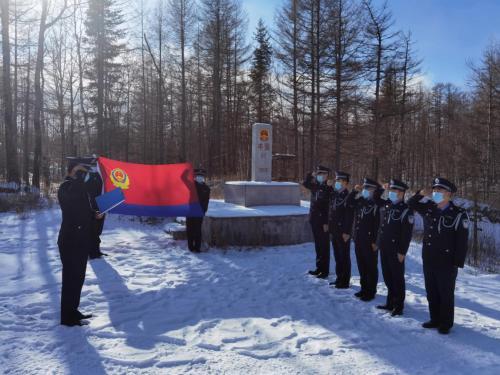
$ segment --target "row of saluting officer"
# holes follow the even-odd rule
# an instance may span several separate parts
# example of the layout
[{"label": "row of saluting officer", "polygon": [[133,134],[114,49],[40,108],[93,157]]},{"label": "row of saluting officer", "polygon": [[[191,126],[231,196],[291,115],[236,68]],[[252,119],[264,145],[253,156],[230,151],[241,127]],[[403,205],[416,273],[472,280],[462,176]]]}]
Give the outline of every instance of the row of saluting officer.
[{"label": "row of saluting officer", "polygon": [[[396,316],[403,315],[405,295],[405,259],[412,236],[415,211],[422,216],[424,227],[423,248],[422,252],[424,277],[430,316],[430,321],[423,323],[423,328],[437,328],[440,334],[448,334],[454,322],[454,293],[457,270],[464,266],[467,249],[469,218],[467,212],[453,203],[452,196],[457,191],[456,186],[445,178],[437,177],[432,182],[432,189],[421,189],[405,203],[405,194],[409,187],[404,182],[394,179],[384,186],[369,178],[365,178],[362,185],[356,185],[352,191],[348,190],[350,174],[340,171],[335,172],[334,184],[328,180],[330,169],[319,165],[314,172],[307,175],[302,185],[311,191],[309,218],[313,234],[316,256],[316,269],[308,272],[319,279],[327,279],[330,272],[330,240],[333,248],[336,279],[329,284],[338,289],[349,288],[351,273],[350,243],[353,239],[360,280],[361,290],[354,295],[366,302],[375,299],[378,280],[378,253],[380,252],[382,275],[388,291],[385,304],[376,306]],[[381,198],[387,190],[387,199]]]}]

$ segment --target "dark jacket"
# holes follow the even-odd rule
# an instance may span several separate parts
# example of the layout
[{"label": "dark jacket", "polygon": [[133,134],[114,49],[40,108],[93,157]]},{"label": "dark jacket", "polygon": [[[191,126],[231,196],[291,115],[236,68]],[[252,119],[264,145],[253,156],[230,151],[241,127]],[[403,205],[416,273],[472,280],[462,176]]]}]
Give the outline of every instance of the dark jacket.
[{"label": "dark jacket", "polygon": [[329,230],[331,234],[341,235],[345,233],[350,235],[352,230],[353,220],[353,207],[349,203],[349,192],[346,188],[339,192],[330,187],[329,221]]},{"label": "dark jacket", "polygon": [[[354,213],[354,225],[353,238],[356,243],[370,245],[376,243],[380,222],[380,215],[379,208],[375,201],[361,197],[356,198],[357,193],[354,189],[348,196],[349,205],[353,207]],[[373,194],[381,194],[376,192]]]},{"label": "dark jacket", "polygon": [[206,183],[200,183],[196,181],[195,180],[195,184],[199,201],[203,211],[205,213],[207,212],[209,203],[211,189],[209,187]]},{"label": "dark jacket", "polygon": [[329,201],[330,197],[330,188],[326,183],[319,184],[310,172],[306,177],[303,183],[304,187],[311,191],[309,217],[310,223],[314,222],[316,224],[324,225],[328,224]]},{"label": "dark jacket", "polygon": [[103,182],[101,176],[96,172],[90,172],[89,175],[89,179],[85,184],[88,193],[91,199],[91,201],[93,208],[97,210],[97,204],[95,200],[96,197],[102,194]]},{"label": "dark jacket", "polygon": [[403,255],[407,253],[411,239],[414,222],[414,216],[413,211],[408,204],[403,201],[394,204],[390,201],[381,198],[376,200],[381,212],[381,220],[377,238],[377,247],[383,251],[389,251],[396,252]]},{"label": "dark jacket", "polygon": [[408,200],[410,207],[415,210],[422,216],[424,227],[423,247],[422,252],[423,262],[433,265],[452,265],[462,268],[464,265],[468,248],[469,222],[469,218],[465,210],[455,205],[451,202],[444,210],[439,209],[435,203],[431,200],[424,202],[419,201],[424,197],[418,193]]},{"label": "dark jacket", "polygon": [[58,238],[58,245],[61,247],[88,249],[92,240],[93,220],[95,212],[91,204],[91,200],[87,192],[85,184],[81,181],[67,177],[64,182],[60,185],[58,192],[58,199],[62,213],[62,221]]}]

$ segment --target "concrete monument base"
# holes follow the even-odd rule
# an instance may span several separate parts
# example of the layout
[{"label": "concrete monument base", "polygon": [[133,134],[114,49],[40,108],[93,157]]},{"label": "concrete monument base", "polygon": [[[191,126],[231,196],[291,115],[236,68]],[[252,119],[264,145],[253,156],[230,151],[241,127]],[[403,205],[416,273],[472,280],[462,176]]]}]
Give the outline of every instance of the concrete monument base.
[{"label": "concrete monument base", "polygon": [[239,205],[247,207],[273,205],[285,205],[300,206],[300,185],[292,182],[267,182],[245,181],[231,181],[224,184],[224,198],[225,202]]},{"label": "concrete monument base", "polygon": [[313,241],[312,234],[308,218],[308,207],[289,205],[245,207],[217,200],[211,200],[208,211],[203,221],[203,241],[210,246],[218,247],[237,246],[249,246],[253,247],[268,246],[289,245],[309,242]]}]

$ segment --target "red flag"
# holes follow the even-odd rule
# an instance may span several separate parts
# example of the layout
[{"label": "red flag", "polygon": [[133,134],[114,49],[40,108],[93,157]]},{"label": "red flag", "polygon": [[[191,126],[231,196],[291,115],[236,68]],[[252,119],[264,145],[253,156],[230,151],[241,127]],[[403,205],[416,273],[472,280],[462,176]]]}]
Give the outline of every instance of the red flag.
[{"label": "red flag", "polygon": [[155,165],[128,163],[99,157],[98,161],[100,171],[104,184],[105,193],[117,188],[124,190],[125,202],[110,211],[112,213],[141,216],[173,217],[177,216],[200,217],[204,215],[199,203],[194,180],[193,170],[190,163]]}]

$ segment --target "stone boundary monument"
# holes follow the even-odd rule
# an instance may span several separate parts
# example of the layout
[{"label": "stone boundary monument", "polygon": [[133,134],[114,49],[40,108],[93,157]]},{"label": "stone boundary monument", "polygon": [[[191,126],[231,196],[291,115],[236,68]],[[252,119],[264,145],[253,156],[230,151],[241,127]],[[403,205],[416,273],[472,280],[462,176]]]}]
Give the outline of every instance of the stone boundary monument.
[{"label": "stone boundary monument", "polygon": [[312,234],[308,219],[308,207],[300,205],[300,184],[293,182],[278,182],[272,181],[272,128],[270,124],[257,123],[252,126],[252,152],[251,181],[227,181],[224,186],[224,201],[211,200],[203,225],[203,238],[210,246],[269,246],[294,244],[312,241]]},{"label": "stone boundary monument", "polygon": [[251,181],[230,181],[225,183],[224,190],[224,198],[225,202],[245,206],[245,207],[266,205],[300,205],[300,188],[299,184],[291,182],[272,182],[272,126],[269,124],[257,123],[252,126],[252,152]]}]

